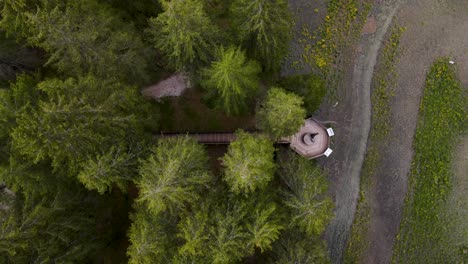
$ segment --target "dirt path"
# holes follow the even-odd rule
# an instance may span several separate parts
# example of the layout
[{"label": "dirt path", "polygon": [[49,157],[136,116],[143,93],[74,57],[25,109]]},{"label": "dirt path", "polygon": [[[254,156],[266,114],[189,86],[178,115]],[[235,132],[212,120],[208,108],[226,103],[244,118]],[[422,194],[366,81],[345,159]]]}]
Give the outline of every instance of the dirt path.
[{"label": "dirt path", "polygon": [[364,255],[364,263],[391,263],[393,243],[397,234],[407,188],[407,175],[410,168],[413,153],[412,144],[414,133],[416,127],[419,104],[423,89],[427,71],[434,60],[441,56],[449,56],[456,62],[460,78],[464,86],[468,88],[468,0],[409,0],[401,5],[395,20],[399,25],[407,28],[401,39],[400,46],[402,50],[400,61],[396,66],[398,75],[394,99],[392,103],[392,129],[390,135],[390,144],[381,150],[384,164],[380,167],[375,179],[375,188],[373,192],[372,205],[370,218],[369,249]]},{"label": "dirt path", "polygon": [[[371,13],[371,21],[375,22],[375,26],[367,24],[365,34],[361,36],[357,49],[359,53],[354,64],[352,79],[345,102],[334,111],[336,115],[340,115],[344,112],[348,112],[348,119],[341,129],[337,128],[337,135],[345,135],[346,142],[337,142],[335,148],[339,154],[335,156],[335,171],[334,175],[336,182],[334,187],[335,201],[336,206],[335,217],[331,222],[326,233],[326,237],[333,263],[342,263],[345,246],[354,217],[359,191],[360,174],[365,154],[370,127],[371,115],[370,87],[379,49],[382,43],[383,37],[387,31],[398,6],[398,1],[383,1],[375,6]],[[333,120],[333,114],[329,117]]]},{"label": "dirt path", "polygon": [[[336,134],[333,145],[335,151],[329,159],[323,162],[328,168],[331,184],[331,191],[336,203],[335,217],[330,224],[325,234],[329,247],[333,263],[342,263],[345,246],[354,217],[359,191],[360,173],[366,149],[371,117],[370,86],[378,52],[383,38],[390,25],[395,14],[399,25],[408,28],[401,40],[402,54],[397,67],[398,77],[395,95],[392,105],[393,112],[391,142],[383,152],[385,161],[376,180],[371,212],[371,224],[369,236],[371,248],[365,254],[364,263],[389,263],[392,255],[393,242],[398,230],[404,198],[406,193],[407,175],[411,162],[412,154],[412,141],[417,119],[418,108],[426,72],[434,59],[441,56],[451,56],[457,64],[463,85],[468,88],[468,0],[377,0],[369,17],[370,22],[364,29],[359,44],[356,48],[357,55],[345,74],[340,103],[335,107],[328,106],[320,115],[324,119],[337,121]],[[299,13],[300,22],[313,26],[318,20],[309,21],[311,7],[302,8],[307,1],[303,0],[290,0],[291,7],[309,11],[303,14]],[[297,58],[300,54],[297,49],[293,49],[293,57]],[[289,74],[298,70],[286,69],[284,73]]]}]

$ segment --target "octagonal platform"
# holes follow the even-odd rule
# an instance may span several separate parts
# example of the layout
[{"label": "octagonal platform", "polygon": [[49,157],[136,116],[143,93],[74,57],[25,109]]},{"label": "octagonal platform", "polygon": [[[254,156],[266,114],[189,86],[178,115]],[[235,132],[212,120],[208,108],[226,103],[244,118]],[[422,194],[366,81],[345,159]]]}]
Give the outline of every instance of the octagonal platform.
[{"label": "octagonal platform", "polygon": [[329,156],[331,154],[331,150],[329,149],[330,141],[330,132],[319,122],[312,118],[310,118],[305,120],[304,124],[300,131],[289,138],[290,148],[299,154],[306,158],[311,159],[319,157],[323,155]]}]

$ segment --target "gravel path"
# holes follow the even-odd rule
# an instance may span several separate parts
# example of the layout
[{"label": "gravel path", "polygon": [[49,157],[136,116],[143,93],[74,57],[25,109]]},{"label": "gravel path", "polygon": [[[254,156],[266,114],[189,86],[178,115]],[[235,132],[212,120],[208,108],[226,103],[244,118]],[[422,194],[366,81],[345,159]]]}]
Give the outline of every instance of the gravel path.
[{"label": "gravel path", "polygon": [[[359,53],[354,64],[351,83],[349,88],[350,92],[346,97],[341,109],[336,110],[336,115],[345,110],[349,112],[349,127],[341,130],[345,135],[347,142],[341,142],[336,146],[341,155],[336,155],[336,162],[337,182],[334,189],[336,206],[335,217],[331,222],[326,233],[326,237],[333,263],[342,263],[346,243],[353,220],[358,198],[360,174],[365,154],[370,127],[371,117],[370,89],[374,68],[383,37],[387,31],[398,6],[397,1],[379,3],[371,13],[371,21],[375,21],[375,27],[367,25],[365,33],[361,37],[357,49]],[[340,135],[339,128],[336,135]],[[374,27],[375,31],[369,29]]]}]

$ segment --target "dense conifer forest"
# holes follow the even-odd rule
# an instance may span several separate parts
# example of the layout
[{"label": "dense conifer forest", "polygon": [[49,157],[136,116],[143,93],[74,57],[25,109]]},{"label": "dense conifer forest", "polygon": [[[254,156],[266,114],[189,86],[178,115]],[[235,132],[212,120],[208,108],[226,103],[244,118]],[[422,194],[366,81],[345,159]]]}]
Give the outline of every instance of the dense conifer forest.
[{"label": "dense conifer forest", "polygon": [[[281,77],[280,70],[291,40],[294,22],[285,0],[0,0],[0,260],[4,263],[320,263],[328,263],[327,249],[321,235],[332,215],[333,206],[328,191],[326,176],[319,166],[274,143],[276,139],[294,134],[301,126],[305,117],[316,110],[323,94],[314,97],[313,90],[322,90],[323,81],[315,76]],[[218,157],[190,136],[154,137],[161,131],[196,132],[205,117],[190,112],[192,102],[177,99],[158,101],[142,96],[141,89],[179,71],[189,78],[198,99],[197,103],[222,121],[213,125],[214,129],[236,131],[237,139]],[[180,106],[191,119],[184,127],[176,125],[181,113],[171,110]],[[253,127],[262,132],[254,134],[243,132]],[[238,127],[230,127],[231,120],[241,120]]]}]

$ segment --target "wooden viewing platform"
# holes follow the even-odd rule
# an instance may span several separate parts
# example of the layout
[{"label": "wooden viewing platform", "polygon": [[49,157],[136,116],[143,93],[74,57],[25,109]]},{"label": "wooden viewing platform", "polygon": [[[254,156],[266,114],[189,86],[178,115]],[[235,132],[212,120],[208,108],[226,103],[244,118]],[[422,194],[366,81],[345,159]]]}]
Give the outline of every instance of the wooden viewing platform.
[{"label": "wooden viewing platform", "polygon": [[324,155],[328,157],[332,151],[329,147],[330,143],[330,137],[334,135],[333,129],[328,129],[319,122],[312,118],[310,118],[305,120],[304,124],[301,128],[297,133],[290,137],[290,148],[302,156],[311,159],[313,159]]},{"label": "wooden viewing platform", "polygon": [[[312,118],[304,120],[304,124],[298,132],[292,136],[282,138],[276,141],[277,144],[290,144],[290,148],[302,156],[311,159],[313,159],[324,155],[328,157],[333,151],[329,148],[330,142],[330,137],[334,135],[333,129],[324,127],[319,121]],[[216,132],[214,133],[169,133],[160,135],[157,137],[167,137],[185,135],[195,138],[199,143],[203,144],[212,145],[229,144],[235,140],[236,140],[236,134],[229,132]],[[252,133],[258,133],[254,131],[246,131]]]}]

